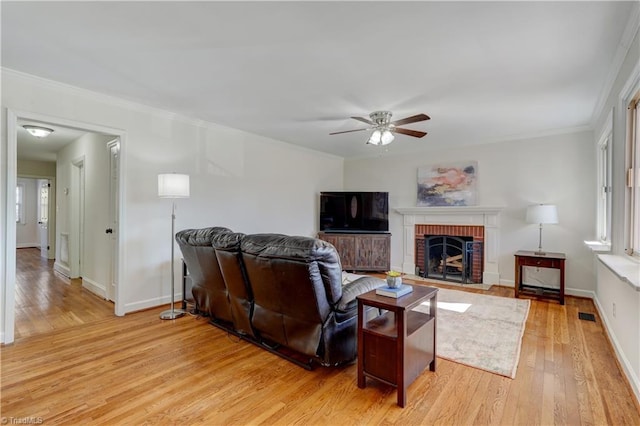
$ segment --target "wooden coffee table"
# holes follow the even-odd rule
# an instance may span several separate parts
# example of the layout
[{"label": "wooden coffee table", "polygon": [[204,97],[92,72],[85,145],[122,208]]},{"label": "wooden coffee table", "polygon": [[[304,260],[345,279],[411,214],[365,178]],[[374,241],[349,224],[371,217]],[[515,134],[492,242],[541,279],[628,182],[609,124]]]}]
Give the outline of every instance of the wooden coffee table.
[{"label": "wooden coffee table", "polygon": [[[399,298],[380,296],[373,290],[358,296],[358,388],[365,388],[367,377],[397,387],[397,405],[405,407],[407,387],[423,372],[427,365],[432,372],[436,369],[436,322],[437,288],[413,285],[413,292]],[[365,321],[365,306],[379,308],[387,311],[380,315]],[[429,314],[412,310],[428,300]]]}]

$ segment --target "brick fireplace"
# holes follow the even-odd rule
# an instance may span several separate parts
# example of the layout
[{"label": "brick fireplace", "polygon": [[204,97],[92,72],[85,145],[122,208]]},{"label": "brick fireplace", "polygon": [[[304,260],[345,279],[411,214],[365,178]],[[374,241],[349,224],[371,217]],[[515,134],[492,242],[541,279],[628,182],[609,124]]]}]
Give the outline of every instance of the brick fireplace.
[{"label": "brick fireplace", "polygon": [[415,274],[417,269],[424,260],[424,256],[420,259],[416,249],[420,245],[416,244],[417,240],[424,239],[425,235],[457,235],[463,237],[471,237],[478,241],[482,240],[484,248],[482,259],[482,283],[489,284],[498,284],[500,279],[499,270],[499,253],[500,217],[501,207],[469,206],[471,207],[420,207],[398,208],[395,210],[403,216],[403,260],[402,269],[404,273]]},{"label": "brick fireplace", "polygon": [[[426,242],[429,240],[439,239],[436,237],[460,237],[470,241],[479,243],[482,248],[484,240],[484,226],[476,225],[450,225],[428,224],[415,224],[415,258],[416,270],[420,270],[419,275],[423,276],[427,273],[425,266],[430,262],[425,262],[425,252],[428,251]],[[468,271],[462,271],[462,266],[463,262],[467,256],[460,254],[451,263],[459,267],[461,274],[459,278],[448,279],[446,276],[446,270],[448,262],[445,258],[439,259],[439,269],[443,272],[442,278],[446,280],[455,281],[477,283],[482,283],[483,264],[482,253],[476,256],[469,256],[470,265],[464,265]],[[469,272],[468,277],[464,272]],[[439,274],[435,273],[432,277]]]}]

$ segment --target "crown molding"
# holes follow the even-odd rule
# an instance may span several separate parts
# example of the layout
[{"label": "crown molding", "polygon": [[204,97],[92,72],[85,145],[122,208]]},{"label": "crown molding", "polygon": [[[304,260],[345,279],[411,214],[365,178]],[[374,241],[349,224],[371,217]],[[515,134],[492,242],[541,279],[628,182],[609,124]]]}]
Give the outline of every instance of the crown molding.
[{"label": "crown molding", "polygon": [[636,4],[631,13],[619,44],[605,81],[599,95],[590,120],[592,126],[596,126],[596,121],[602,113],[608,98],[622,66],[627,56],[633,40],[640,28],[640,5]]},{"label": "crown molding", "polygon": [[179,122],[183,124],[203,128],[216,128],[234,130],[246,134],[250,134],[263,139],[269,142],[302,152],[306,152],[332,159],[344,159],[343,157],[309,148],[303,147],[243,130],[204,120],[192,118],[182,114],[158,108],[137,102],[94,91],[63,83],[4,67],[0,67],[1,75],[7,75],[28,81],[35,85],[42,86],[53,90],[57,90],[72,94],[93,102],[104,103],[109,105],[152,115],[157,117]]},{"label": "crown molding", "polygon": [[2,75],[10,75],[50,89],[63,91],[95,102],[104,103],[115,106],[170,119],[177,120],[183,123],[197,126],[201,126],[215,125],[215,123],[210,123],[203,120],[198,120],[173,112],[154,107],[137,102],[98,92],[93,91],[53,80],[48,79],[19,71],[4,67],[1,67]]}]

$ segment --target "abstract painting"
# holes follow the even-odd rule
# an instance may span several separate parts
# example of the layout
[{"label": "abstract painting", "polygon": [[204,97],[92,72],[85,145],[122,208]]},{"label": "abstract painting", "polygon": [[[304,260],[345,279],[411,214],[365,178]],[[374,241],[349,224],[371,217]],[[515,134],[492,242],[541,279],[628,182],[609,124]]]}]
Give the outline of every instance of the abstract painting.
[{"label": "abstract painting", "polygon": [[417,187],[417,206],[471,206],[476,204],[477,161],[468,161],[466,162],[460,162],[427,166],[418,168]]}]

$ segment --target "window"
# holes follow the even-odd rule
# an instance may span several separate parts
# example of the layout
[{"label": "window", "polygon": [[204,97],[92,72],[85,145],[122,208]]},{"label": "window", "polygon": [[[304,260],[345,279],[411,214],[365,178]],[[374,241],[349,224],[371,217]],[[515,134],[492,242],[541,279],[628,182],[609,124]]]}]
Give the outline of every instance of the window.
[{"label": "window", "polygon": [[19,183],[16,187],[16,223],[25,223],[24,200],[24,184]]},{"label": "window", "polygon": [[597,235],[600,242],[611,244],[611,207],[612,203],[611,182],[611,165],[612,121],[610,115],[604,132],[598,144],[598,150],[597,154],[598,158],[598,194],[597,217]]},{"label": "window", "polygon": [[626,175],[627,197],[627,220],[628,228],[627,240],[628,240],[626,252],[631,255],[640,256],[640,111],[639,107],[640,95],[639,89],[628,106],[627,149],[627,171]]}]

